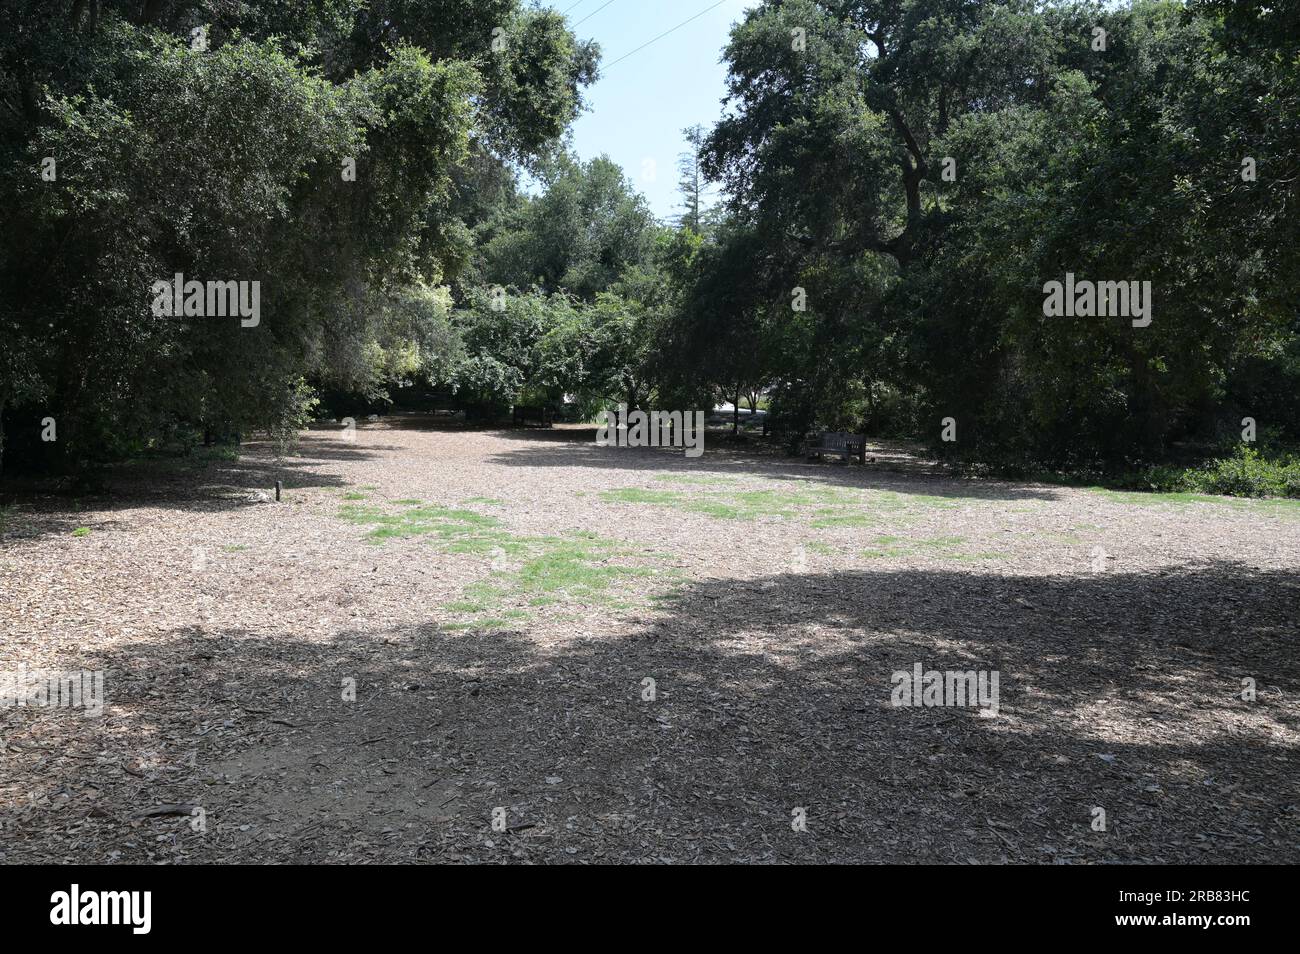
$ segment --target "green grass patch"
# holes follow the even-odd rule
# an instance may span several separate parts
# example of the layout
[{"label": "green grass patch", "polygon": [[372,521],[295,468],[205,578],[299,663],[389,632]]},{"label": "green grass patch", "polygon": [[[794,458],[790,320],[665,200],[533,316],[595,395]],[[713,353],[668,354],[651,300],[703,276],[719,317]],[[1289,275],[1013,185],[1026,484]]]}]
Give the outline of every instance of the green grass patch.
[{"label": "green grass patch", "polygon": [[569,597],[582,598],[596,596],[617,580],[655,575],[653,569],[613,562],[621,553],[616,543],[585,534],[573,539],[549,539],[541,553],[525,561],[515,579],[519,590],[527,596],[564,594]]},{"label": "green grass patch", "polygon": [[[909,511],[962,507],[962,500],[940,496],[849,488],[811,482],[801,482],[787,489],[703,491],[696,490],[629,487],[603,491],[600,496],[606,502],[659,507],[703,514],[718,519],[741,521],[772,520],[805,520],[814,529],[857,528],[873,526],[885,519],[907,519]],[[696,482],[713,483],[700,478],[684,478],[679,475],[664,475],[655,479],[677,483]]]},{"label": "green grass patch", "polygon": [[819,517],[826,519],[833,515],[844,516],[840,508],[857,506],[863,501],[862,492],[823,485],[805,485],[788,490],[733,490],[708,492],[639,488],[622,488],[601,492],[602,501],[656,506],[704,514],[719,519],[750,521],[761,519],[796,519],[807,515],[807,511],[819,507]]},{"label": "green grass patch", "polygon": [[864,558],[872,559],[889,558],[895,558],[909,555],[909,550],[902,548],[885,548],[883,549],[870,549],[862,551],[861,554]]},{"label": "green grass patch", "polygon": [[444,604],[443,608],[450,613],[461,614],[472,614],[484,611],[487,607],[479,603],[460,601],[456,601],[450,603]]},{"label": "green grass patch", "polygon": [[952,536],[932,539],[915,541],[914,545],[919,547],[948,550],[960,545],[964,542],[964,538]]},{"label": "green grass patch", "polygon": [[425,538],[443,553],[492,557],[494,569],[489,578],[464,587],[459,599],[442,607],[456,617],[480,617],[473,620],[459,619],[475,628],[488,628],[484,615],[491,614],[494,623],[529,618],[528,607],[550,606],[570,599],[589,600],[600,595],[618,581],[661,576],[661,570],[643,565],[643,561],[661,559],[657,553],[630,547],[585,530],[554,536],[523,536],[512,534],[497,517],[465,509],[429,505],[392,512],[373,505],[347,504],[340,508],[339,518],[367,529],[366,540],[378,546],[391,539]]},{"label": "green grass patch", "polygon": [[1194,504],[1208,504],[1261,513],[1275,513],[1300,517],[1300,499],[1282,498],[1257,498],[1220,496],[1184,491],[1162,492],[1123,491],[1102,487],[1089,487],[1090,491],[1113,503],[1135,506],[1148,507],[1165,505],[1174,506],[1186,506]]},{"label": "green grass patch", "polygon": [[1112,502],[1143,506],[1153,506],[1165,504],[1214,503],[1231,503],[1233,501],[1212,496],[1187,492],[1160,492],[1120,491],[1102,487],[1091,487],[1090,490]]},{"label": "green grass patch", "polygon": [[84,537],[90,534],[90,529],[86,527],[79,527],[72,531],[72,537]]},{"label": "green grass patch", "polygon": [[413,507],[398,513],[390,513],[377,507],[348,504],[339,509],[339,517],[347,522],[372,528],[367,536],[372,543],[418,536],[431,536],[444,543],[455,552],[489,552],[495,547],[511,553],[518,545],[511,535],[503,530],[497,518],[470,510],[432,505]]}]

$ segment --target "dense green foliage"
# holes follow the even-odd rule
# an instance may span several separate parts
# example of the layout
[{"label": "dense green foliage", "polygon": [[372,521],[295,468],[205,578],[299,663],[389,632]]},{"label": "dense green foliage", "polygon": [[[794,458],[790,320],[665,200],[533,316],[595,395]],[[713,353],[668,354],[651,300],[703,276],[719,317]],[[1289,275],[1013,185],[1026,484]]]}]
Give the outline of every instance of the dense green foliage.
[{"label": "dense green foliage", "polygon": [[[305,380],[370,391],[396,376],[445,361],[451,299],[436,290],[470,253],[470,226],[460,215],[457,184],[479,168],[534,160],[549,152],[580,106],[580,87],[593,77],[597,51],[577,43],[556,13],[524,10],[518,0],[386,2],[299,0],[274,4],[229,4],[213,0],[131,3],[30,1],[7,5],[1,48],[0,216],[6,238],[0,263],[0,409],[12,408],[10,434],[28,441],[46,415],[57,423],[57,440],[44,445],[54,464],[71,467],[164,437],[177,427],[286,427],[302,421]],[[259,281],[264,319],[255,328],[220,320],[160,320],[149,311],[151,284],[179,272],[194,280]]]},{"label": "dense green foliage", "polygon": [[[772,380],[791,429],[852,422],[913,432],[954,456],[1036,465],[1083,466],[1160,459],[1177,440],[1208,440],[1238,428],[1243,414],[1300,437],[1296,236],[1300,137],[1296,33],[1264,7],[1253,16],[1236,5],[1226,26],[1215,4],[1139,3],[1118,10],[1097,3],[886,1],[763,3],[737,28],[727,52],[736,109],[714,129],[707,148],[710,167],[728,186],[745,260],[764,263],[766,286],[737,328],[798,330]],[[1068,272],[1098,280],[1148,280],[1153,285],[1154,317],[1149,327],[1135,328],[1124,318],[1044,318],[1043,286]],[[807,313],[793,313],[789,297],[796,286],[807,289]],[[955,419],[957,441],[939,441],[946,417]],[[807,52],[791,49],[796,27],[807,31]],[[1241,176],[1245,157],[1254,159],[1257,181]],[[1105,50],[1094,49],[1094,29],[1106,30]]]},{"label": "dense green foliage", "polygon": [[[58,462],[73,467],[195,426],[291,428],[310,411],[312,387],[380,399],[394,386],[417,382],[488,418],[516,403],[568,402],[581,416],[610,401],[677,409],[763,399],[783,440],[819,426],[922,439],[953,460],[1015,469],[1156,474],[1163,486],[1290,494],[1294,463],[1228,451],[1251,417],[1266,448],[1300,440],[1300,18],[1290,6],[1250,2],[958,0],[764,0],[744,14],[725,49],[731,102],[711,131],[692,127],[680,165],[681,216],[657,223],[616,164],[567,155],[562,138],[596,69],[597,50],[576,41],[559,15],[510,0],[68,3],[17,3],[0,46],[4,258],[0,263],[0,411],[16,446],[47,414],[59,421]],[[175,274],[262,281],[263,323],[158,321],[148,313],[149,283]],[[1045,316],[1044,286],[1069,274],[1091,281],[1151,282],[1151,319]],[[1206,467],[1159,469],[1189,454],[1220,459]],[[41,178],[44,157],[58,161],[56,181]]]}]

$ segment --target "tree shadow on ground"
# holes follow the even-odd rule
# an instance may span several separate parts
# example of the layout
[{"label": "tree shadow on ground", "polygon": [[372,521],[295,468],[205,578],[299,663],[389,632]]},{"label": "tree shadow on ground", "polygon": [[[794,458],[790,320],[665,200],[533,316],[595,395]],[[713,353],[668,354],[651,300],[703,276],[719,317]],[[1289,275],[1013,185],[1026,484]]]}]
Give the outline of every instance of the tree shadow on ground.
[{"label": "tree shadow on ground", "polygon": [[258,505],[271,499],[277,479],[285,490],[316,488],[345,488],[350,482],[326,469],[330,463],[381,460],[385,452],[398,449],[388,444],[359,447],[343,439],[320,438],[298,444],[290,453],[279,455],[273,442],[261,440],[230,448],[231,458],[207,456],[155,458],[132,461],[106,469],[102,491],[81,494],[43,493],[37,488],[14,497],[0,531],[0,539],[27,540],[68,533],[85,521],[79,516],[89,511],[99,515],[95,524],[100,529],[112,529],[134,510],[157,508],[199,513],[220,513]]},{"label": "tree shadow on ground", "polygon": [[729,477],[749,476],[780,480],[945,497],[996,500],[1052,500],[1059,494],[1051,487],[999,482],[958,480],[936,471],[932,465],[922,462],[904,467],[850,464],[812,461],[759,450],[744,443],[711,450],[697,458],[686,458],[681,448],[603,447],[595,444],[595,428],[566,428],[551,430],[503,430],[498,435],[522,446],[487,458],[491,463],[514,467],[581,467],[604,470],[683,475],[719,474]]},{"label": "tree shadow on ground", "polygon": [[395,430],[430,431],[448,431],[455,432],[498,429],[499,425],[469,421],[461,414],[436,414],[417,412],[400,412],[381,416],[377,422],[369,422],[370,426]]},{"label": "tree shadow on ground", "polygon": [[[648,619],[571,625],[565,644],[536,640],[527,630],[443,632],[433,611],[423,625],[356,628],[317,635],[190,628],[160,638],[95,647],[64,667],[108,670],[109,716],[98,720],[56,710],[0,710],[7,743],[1,782],[7,861],[690,861],[1155,863],[1300,861],[1296,625],[1300,575],[1220,563],[1163,574],[1036,577],[922,570],[780,574],[686,585]],[[923,669],[999,672],[1000,713],[993,718],[972,707],[895,707],[891,673]],[[196,833],[189,817],[132,818],[152,805],[202,805],[208,830]],[[1246,677],[1258,681],[1257,701],[1240,698]],[[792,830],[795,810],[806,809],[807,831]],[[340,697],[346,679],[357,683],[354,703]],[[1106,831],[1093,830],[1097,807],[1106,811]],[[509,830],[490,827],[499,807]]]}]

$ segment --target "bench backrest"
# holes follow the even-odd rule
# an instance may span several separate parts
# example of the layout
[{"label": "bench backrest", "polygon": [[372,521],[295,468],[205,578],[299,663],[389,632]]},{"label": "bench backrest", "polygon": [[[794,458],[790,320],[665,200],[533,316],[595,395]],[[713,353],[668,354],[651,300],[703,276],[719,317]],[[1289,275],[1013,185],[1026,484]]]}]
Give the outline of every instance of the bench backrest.
[{"label": "bench backrest", "polygon": [[865,442],[865,436],[844,432],[817,432],[808,434],[806,439],[810,443],[815,443],[821,446],[839,448],[861,444]]},{"label": "bench backrest", "polygon": [[806,440],[808,445],[833,450],[841,450],[853,452],[859,452],[865,448],[866,436],[845,432],[815,432],[807,435]]}]

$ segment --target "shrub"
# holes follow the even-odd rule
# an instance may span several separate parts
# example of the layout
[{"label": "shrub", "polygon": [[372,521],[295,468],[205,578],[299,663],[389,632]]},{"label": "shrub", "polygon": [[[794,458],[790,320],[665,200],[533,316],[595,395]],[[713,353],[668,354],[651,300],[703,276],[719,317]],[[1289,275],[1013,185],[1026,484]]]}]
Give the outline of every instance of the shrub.
[{"label": "shrub", "polygon": [[1290,454],[1267,458],[1254,448],[1241,444],[1232,456],[1213,460],[1197,468],[1182,470],[1166,467],[1153,467],[1143,472],[1139,484],[1152,490],[1199,493],[1249,497],[1287,497],[1300,498],[1300,459]]}]

